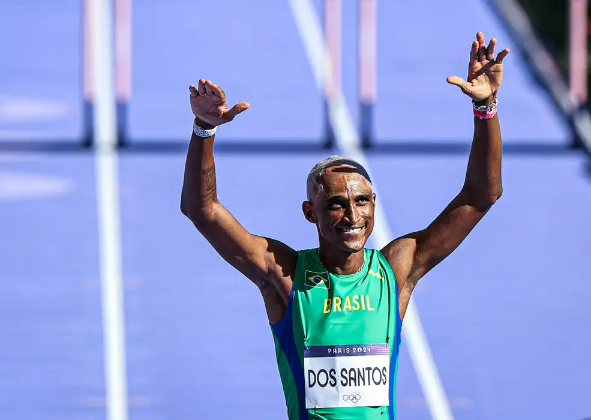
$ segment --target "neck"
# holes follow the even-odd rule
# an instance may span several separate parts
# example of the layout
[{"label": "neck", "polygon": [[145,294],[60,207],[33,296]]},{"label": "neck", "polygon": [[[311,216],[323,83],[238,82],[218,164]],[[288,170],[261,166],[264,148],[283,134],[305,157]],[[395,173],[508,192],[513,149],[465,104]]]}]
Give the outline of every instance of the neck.
[{"label": "neck", "polygon": [[318,255],[324,268],[330,272],[341,275],[354,274],[361,270],[364,265],[364,254],[363,250],[354,253],[340,250],[329,249],[321,244],[318,251]]}]

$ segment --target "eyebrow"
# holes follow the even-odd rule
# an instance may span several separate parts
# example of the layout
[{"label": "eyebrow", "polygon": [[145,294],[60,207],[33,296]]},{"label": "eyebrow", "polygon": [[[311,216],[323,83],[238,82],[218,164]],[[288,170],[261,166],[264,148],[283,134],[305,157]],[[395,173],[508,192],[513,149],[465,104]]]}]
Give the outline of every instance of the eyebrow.
[{"label": "eyebrow", "polygon": [[[329,196],[327,195],[325,199],[328,201],[345,198],[345,195],[341,194],[334,194]],[[362,192],[364,193],[359,193],[355,195],[356,198],[361,197],[371,198],[372,194],[371,192]]]}]

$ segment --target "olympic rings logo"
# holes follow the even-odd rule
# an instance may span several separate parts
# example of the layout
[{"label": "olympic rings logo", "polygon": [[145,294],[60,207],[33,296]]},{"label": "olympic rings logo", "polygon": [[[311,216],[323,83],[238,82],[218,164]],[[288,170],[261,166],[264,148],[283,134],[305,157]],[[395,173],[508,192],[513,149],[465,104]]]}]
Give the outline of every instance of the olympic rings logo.
[{"label": "olympic rings logo", "polygon": [[356,403],[361,399],[361,395],[359,394],[352,394],[348,395],[343,395],[342,398],[344,402]]}]

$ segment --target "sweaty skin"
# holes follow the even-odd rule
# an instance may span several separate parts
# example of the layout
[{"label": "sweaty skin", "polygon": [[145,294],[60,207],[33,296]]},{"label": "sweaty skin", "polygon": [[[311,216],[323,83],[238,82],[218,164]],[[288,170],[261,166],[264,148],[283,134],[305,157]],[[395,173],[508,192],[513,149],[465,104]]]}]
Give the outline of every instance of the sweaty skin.
[{"label": "sweaty skin", "polygon": [[[363,257],[362,250],[373,229],[375,198],[371,185],[367,179],[358,173],[347,170],[352,167],[342,165],[329,168],[323,172],[317,181],[314,188],[315,194],[311,201],[303,202],[303,212],[309,222],[316,224],[320,240],[320,257],[326,267],[331,267],[336,274],[349,274],[358,271],[363,264]],[[325,251],[330,248],[330,252]]]}]

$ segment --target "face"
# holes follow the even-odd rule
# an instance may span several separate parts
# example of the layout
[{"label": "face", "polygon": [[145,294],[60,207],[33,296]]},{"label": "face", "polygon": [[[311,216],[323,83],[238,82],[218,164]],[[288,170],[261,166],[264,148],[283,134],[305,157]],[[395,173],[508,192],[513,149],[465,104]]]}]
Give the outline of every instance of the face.
[{"label": "face", "polygon": [[347,252],[357,252],[362,250],[373,229],[375,201],[375,195],[372,191],[371,185],[364,176],[348,169],[354,169],[347,166],[341,166],[327,169],[322,175],[315,189],[315,193],[311,200],[303,203],[303,212],[309,222],[316,224],[322,241]]}]

